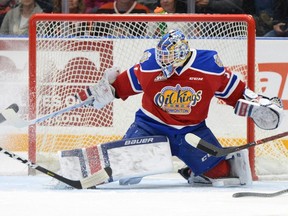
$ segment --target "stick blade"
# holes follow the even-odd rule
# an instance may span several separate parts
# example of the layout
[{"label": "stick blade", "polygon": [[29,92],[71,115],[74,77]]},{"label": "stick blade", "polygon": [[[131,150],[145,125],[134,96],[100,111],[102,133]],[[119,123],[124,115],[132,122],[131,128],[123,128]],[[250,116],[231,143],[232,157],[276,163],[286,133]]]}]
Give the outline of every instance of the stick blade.
[{"label": "stick blade", "polygon": [[215,146],[214,145],[207,142],[201,138],[191,133],[189,133],[185,135],[185,138],[186,142],[195,148],[196,148],[203,151],[204,152],[209,154],[213,156],[219,157],[224,156],[223,153],[225,154],[227,152],[221,152],[223,151],[222,149]]},{"label": "stick blade", "polygon": [[187,142],[192,146],[195,148],[197,148],[200,142],[201,138],[191,133],[189,133],[185,135],[185,138],[186,142]]},{"label": "stick blade", "polygon": [[102,184],[109,179],[112,175],[112,169],[109,167],[107,167],[95,173],[90,176],[85,178],[80,181],[81,183],[82,188],[85,189],[94,187],[100,184]]},{"label": "stick blade", "polygon": [[14,111],[16,114],[19,110],[19,106],[18,105],[14,103],[15,104],[12,104],[8,107],[1,113],[0,114],[0,123],[1,123],[7,120],[4,116],[5,114],[4,113],[8,111],[6,110]]},{"label": "stick blade", "polygon": [[288,192],[288,189],[285,189],[283,190],[271,193],[267,193],[255,192],[241,192],[235,193],[231,196],[235,198],[246,197],[274,197],[279,196],[283,194]]}]

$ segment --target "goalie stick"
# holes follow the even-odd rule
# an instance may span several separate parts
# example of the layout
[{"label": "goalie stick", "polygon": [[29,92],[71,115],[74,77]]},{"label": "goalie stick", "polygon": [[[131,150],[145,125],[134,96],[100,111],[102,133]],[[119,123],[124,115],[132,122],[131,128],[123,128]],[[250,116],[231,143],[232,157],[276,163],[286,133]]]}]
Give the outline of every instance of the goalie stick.
[{"label": "goalie stick", "polygon": [[258,145],[274,140],[287,136],[288,136],[288,132],[284,132],[279,134],[268,137],[255,141],[239,146],[222,148],[220,147],[215,146],[212,144],[191,133],[190,133],[185,136],[185,140],[191,145],[196,148],[201,150],[211,155],[216,157],[220,157],[225,156],[231,153],[232,153]]},{"label": "goalie stick", "polygon": [[275,197],[283,194],[288,192],[288,189],[285,189],[283,190],[271,193],[254,192],[241,192],[235,193],[232,195],[234,198],[247,197]]},{"label": "goalie stick", "polygon": [[[72,105],[62,109],[43,116],[42,117],[31,120],[26,121],[26,120],[20,118],[17,114],[19,108],[17,104],[13,104],[11,105],[1,113],[0,114],[0,124],[2,118],[2,122],[6,120],[9,124],[14,126],[18,128],[26,127],[27,126],[42,122],[48,119],[53,118],[62,114],[70,111],[92,103],[94,99],[92,98],[88,98],[88,99],[80,103]],[[11,107],[12,105],[12,108],[8,108]],[[16,111],[17,109],[17,113]]]},{"label": "goalie stick", "polygon": [[27,166],[39,171],[68,185],[74,188],[78,189],[82,189],[95,188],[95,186],[101,184],[110,178],[112,174],[112,170],[110,167],[106,167],[91,175],[81,180],[72,180],[59,175],[41,166],[31,162],[30,161],[19,156],[0,147],[0,152],[3,154],[20,162],[27,165]]}]

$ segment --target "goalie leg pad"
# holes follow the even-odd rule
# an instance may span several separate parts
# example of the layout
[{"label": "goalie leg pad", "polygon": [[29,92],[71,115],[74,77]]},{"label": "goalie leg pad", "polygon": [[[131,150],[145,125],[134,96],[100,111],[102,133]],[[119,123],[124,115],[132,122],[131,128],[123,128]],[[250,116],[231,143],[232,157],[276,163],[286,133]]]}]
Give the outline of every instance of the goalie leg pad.
[{"label": "goalie leg pad", "polygon": [[226,158],[230,164],[231,168],[230,173],[231,177],[235,177],[239,178],[241,186],[242,185],[251,185],[253,181],[252,179],[251,170],[249,162],[248,150],[246,149],[245,149],[238,152],[232,153],[228,155],[227,156]]},{"label": "goalie leg pad", "polygon": [[151,136],[147,137],[126,139],[99,145],[93,147],[63,151],[59,152],[59,160],[62,174],[68,176],[72,179],[79,179],[90,175],[105,167],[110,166],[112,170],[112,176],[109,182],[116,181],[123,185],[140,183],[142,177],[150,175],[165,173],[173,171],[173,166],[170,145],[167,137],[161,136]]}]

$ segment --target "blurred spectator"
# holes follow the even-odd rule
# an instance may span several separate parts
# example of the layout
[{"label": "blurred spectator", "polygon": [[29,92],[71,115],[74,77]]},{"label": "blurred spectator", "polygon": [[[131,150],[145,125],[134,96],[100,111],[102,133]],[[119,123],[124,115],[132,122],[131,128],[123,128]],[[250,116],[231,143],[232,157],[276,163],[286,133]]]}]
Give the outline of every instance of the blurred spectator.
[{"label": "blurred spectator", "polygon": [[137,2],[146,6],[150,9],[150,12],[153,12],[155,8],[156,8],[158,4],[158,0],[137,0]]},{"label": "blurred spectator", "polygon": [[36,0],[36,1],[42,9],[44,13],[51,13],[53,10],[53,0]]},{"label": "blurred spectator", "polygon": [[[69,10],[68,13],[84,13],[85,11],[85,7],[84,0],[67,0],[68,2],[69,7],[68,10]],[[53,5],[54,3],[53,12],[54,13],[66,13],[66,11],[63,11],[63,9],[62,0],[54,0]]]},{"label": "blurred spectator", "polygon": [[0,3],[0,27],[2,23],[2,22],[4,18],[4,17],[8,11],[12,8],[16,6],[17,2],[16,0],[1,0]]},{"label": "blurred spectator", "polygon": [[[108,23],[96,23],[95,28],[95,34],[98,35],[111,35],[116,36],[114,35],[131,36],[142,36],[146,34],[146,30],[147,24],[144,22],[112,22]],[[103,5],[98,9],[96,13],[99,14],[135,14],[135,13],[139,14],[143,13],[145,14],[150,13],[150,11],[148,7],[139,3],[138,4],[136,0],[116,0],[113,2],[107,3]]]},{"label": "blurred spectator", "polygon": [[[195,13],[208,14],[243,14],[245,13],[243,9],[243,1],[246,1],[244,0],[195,0]],[[218,28],[218,30],[216,29],[214,24],[207,22],[208,23],[203,23],[199,26],[195,25],[192,33],[191,36],[200,36],[200,35],[204,37],[208,36],[211,37],[219,37],[228,35],[233,36],[230,31],[230,28],[227,28],[225,23],[219,23]],[[220,25],[224,26],[222,27],[220,31]],[[253,0],[247,0],[250,1],[255,1]]]},{"label": "blurred spectator", "polygon": [[[78,21],[66,23],[60,22],[54,21],[56,22],[51,22],[49,26],[45,28],[45,34],[51,36],[58,35],[56,36],[63,35],[78,36],[82,36],[90,34],[91,28],[91,23],[89,22]],[[84,0],[66,0],[69,2],[63,2],[63,0],[53,0],[53,13],[66,13],[81,14],[85,12],[85,9]]]},{"label": "blurred spectator", "polygon": [[288,0],[273,0],[273,24],[273,29],[264,35],[266,37],[288,37]]},{"label": "blurred spectator", "polygon": [[[160,14],[179,13],[187,13],[187,7],[186,3],[183,2],[178,0],[158,0],[157,6],[154,10],[155,15],[156,14]],[[160,36],[166,33],[170,30],[175,28],[179,28],[179,23],[173,22],[163,22],[159,23],[153,22],[155,23],[149,23],[148,30],[148,35],[150,34],[158,36]],[[186,34],[189,32],[185,32],[189,29],[186,25],[180,30],[182,31]]]},{"label": "blurred spectator", "polygon": [[104,4],[110,2],[114,2],[114,0],[84,0],[84,3],[86,8],[85,13],[96,13],[96,12],[98,9],[99,8]]},{"label": "blurred spectator", "polygon": [[[222,14],[239,14],[244,13],[243,9],[242,8],[243,0],[195,0],[195,9],[196,13],[204,13],[217,14],[215,13]],[[253,0],[249,0],[251,1]]]},{"label": "blurred spectator", "polygon": [[256,36],[262,36],[266,34],[268,32],[272,30],[273,26],[273,16],[272,18],[273,12],[272,8],[273,0],[252,0],[254,1],[248,0],[244,0],[243,3],[243,9],[246,14],[250,14],[254,17],[256,25]]},{"label": "blurred spectator", "polygon": [[43,11],[39,5],[37,4],[35,0],[20,0],[20,2],[18,6],[8,11],[3,20],[0,31],[0,34],[17,35],[28,35],[29,23],[29,19],[33,14],[38,13],[42,13]]},{"label": "blurred spectator", "polygon": [[117,14],[144,13],[150,13],[150,12],[149,8],[142,4],[136,2],[138,1],[134,0],[114,0],[114,2],[110,2],[102,5],[97,11],[96,13],[101,13],[112,14],[116,13]]},{"label": "blurred spectator", "polygon": [[157,13],[158,10],[162,10],[159,8],[162,8],[164,12],[169,13],[187,13],[187,4],[182,1],[178,0],[158,0],[157,4],[157,8],[154,11],[154,13]]}]

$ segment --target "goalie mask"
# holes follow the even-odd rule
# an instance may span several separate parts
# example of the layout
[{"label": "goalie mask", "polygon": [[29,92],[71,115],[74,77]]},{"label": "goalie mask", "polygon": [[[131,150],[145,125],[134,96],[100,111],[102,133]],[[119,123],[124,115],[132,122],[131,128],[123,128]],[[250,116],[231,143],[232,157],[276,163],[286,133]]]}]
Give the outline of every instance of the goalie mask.
[{"label": "goalie mask", "polygon": [[174,69],[182,65],[186,61],[189,56],[189,47],[187,39],[186,41],[184,35],[181,31],[177,30],[172,30],[167,33],[168,34],[163,35],[156,48],[156,59],[157,63],[161,66],[163,74],[166,78],[168,78],[172,76],[174,72]]}]

